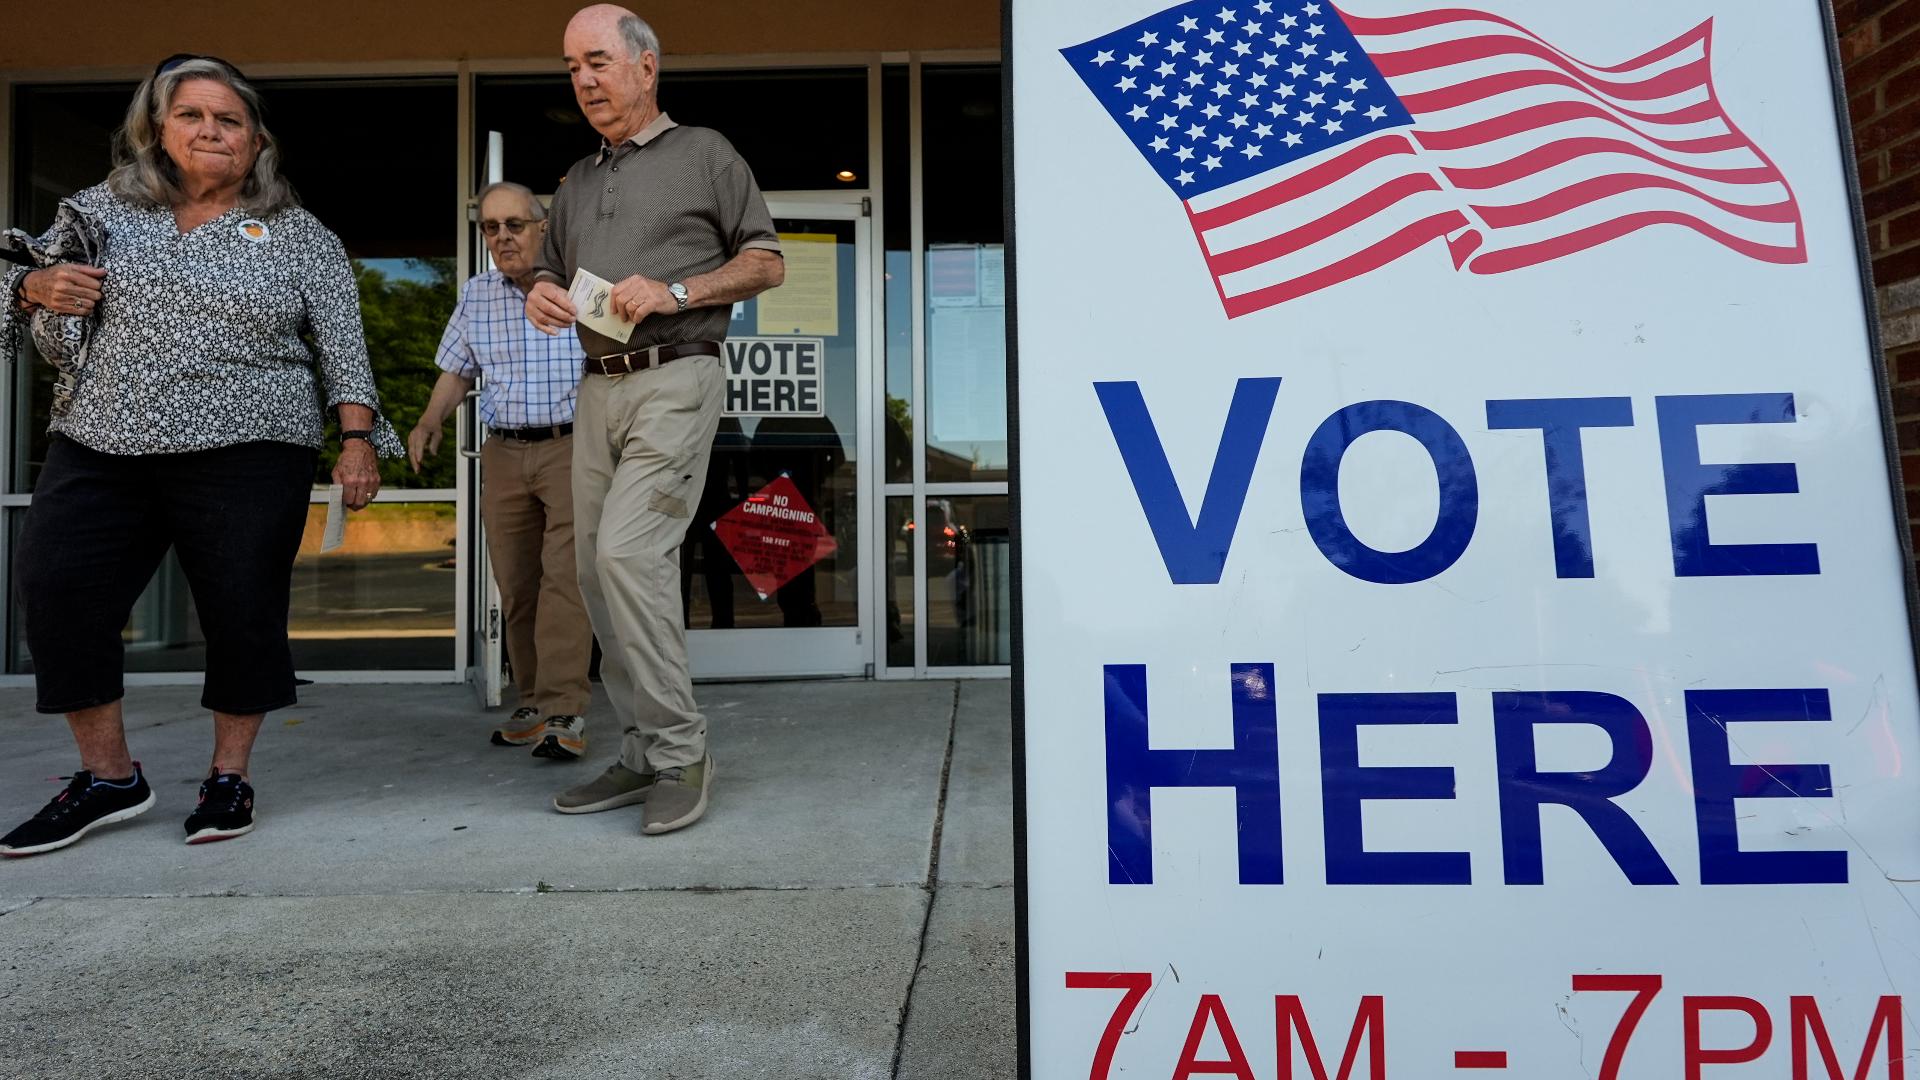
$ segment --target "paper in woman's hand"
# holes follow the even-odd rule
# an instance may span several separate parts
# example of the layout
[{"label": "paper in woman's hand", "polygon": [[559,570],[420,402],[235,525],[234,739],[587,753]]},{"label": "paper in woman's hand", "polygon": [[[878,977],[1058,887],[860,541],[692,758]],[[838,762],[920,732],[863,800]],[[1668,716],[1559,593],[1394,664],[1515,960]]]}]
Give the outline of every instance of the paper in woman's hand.
[{"label": "paper in woman's hand", "polygon": [[635,323],[610,314],[611,283],[582,268],[577,270],[569,291],[569,297],[575,308],[577,322],[602,335],[625,344],[631,338]]},{"label": "paper in woman's hand", "polygon": [[327,509],[320,549],[322,553],[331,551],[343,545],[346,522],[343,486],[334,483],[328,488]]}]

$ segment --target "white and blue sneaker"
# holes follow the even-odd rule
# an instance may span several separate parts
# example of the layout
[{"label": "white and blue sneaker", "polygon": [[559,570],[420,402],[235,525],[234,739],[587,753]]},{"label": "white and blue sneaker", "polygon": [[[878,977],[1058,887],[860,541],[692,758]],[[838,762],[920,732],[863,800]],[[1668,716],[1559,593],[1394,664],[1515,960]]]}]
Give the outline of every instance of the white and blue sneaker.
[{"label": "white and blue sneaker", "polygon": [[31,819],[0,838],[0,856],[19,857],[54,851],[76,843],[95,828],[132,819],[155,805],[155,796],[136,761],[133,777],[122,781],[99,780],[84,769],[70,777],[68,786]]}]

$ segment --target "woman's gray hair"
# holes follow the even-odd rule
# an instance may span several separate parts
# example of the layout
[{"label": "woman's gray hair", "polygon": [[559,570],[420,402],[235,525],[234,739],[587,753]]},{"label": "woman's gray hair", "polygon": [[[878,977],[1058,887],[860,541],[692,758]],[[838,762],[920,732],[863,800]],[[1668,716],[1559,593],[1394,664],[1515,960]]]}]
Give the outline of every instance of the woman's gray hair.
[{"label": "woman's gray hair", "polygon": [[636,15],[626,14],[618,20],[618,29],[628,45],[631,58],[637,61],[643,52],[652,52],[658,62],[661,56],[661,49],[658,37],[649,24]]},{"label": "woman's gray hair", "polygon": [[484,186],[479,192],[474,203],[476,210],[484,205],[485,200],[492,194],[499,191],[508,191],[524,197],[531,207],[530,219],[537,222],[545,220],[548,212],[528,186],[510,181],[497,181]]},{"label": "woman's gray hair", "polygon": [[258,91],[235,71],[217,61],[195,58],[142,81],[112,142],[113,168],[106,183],[113,193],[129,203],[150,208],[172,207],[185,199],[177,168],[160,139],[164,120],[178,86],[191,79],[208,79],[228,86],[244,103],[253,132],[261,137],[261,147],[240,192],[239,207],[256,216],[265,217],[300,202],[292,187],[279,173],[279,145],[263,121],[263,103]]}]

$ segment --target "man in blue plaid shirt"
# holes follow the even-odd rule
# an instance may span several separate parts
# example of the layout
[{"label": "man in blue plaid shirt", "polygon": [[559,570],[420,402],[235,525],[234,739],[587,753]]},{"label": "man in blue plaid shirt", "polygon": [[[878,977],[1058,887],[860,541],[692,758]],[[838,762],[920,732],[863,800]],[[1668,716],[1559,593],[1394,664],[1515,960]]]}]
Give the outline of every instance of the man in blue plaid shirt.
[{"label": "man in blue plaid shirt", "polygon": [[435,360],[442,371],[420,421],[409,435],[409,456],[417,473],[422,459],[438,452],[446,420],[484,372],[478,412],[489,433],[482,449],[482,512],[493,568],[502,596],[507,652],[519,694],[519,708],[491,734],[494,745],[533,746],[534,756],[571,761],[585,752],[584,714],[590,698],[589,669],[593,635],[579,589],[575,561],[571,471],[573,418],[584,356],[574,335],[550,336],[536,329],[525,316],[526,291],[533,283],[533,262],[544,240],[546,211],[526,187],[496,182],[480,192],[480,227],[496,268],[466,281]]}]

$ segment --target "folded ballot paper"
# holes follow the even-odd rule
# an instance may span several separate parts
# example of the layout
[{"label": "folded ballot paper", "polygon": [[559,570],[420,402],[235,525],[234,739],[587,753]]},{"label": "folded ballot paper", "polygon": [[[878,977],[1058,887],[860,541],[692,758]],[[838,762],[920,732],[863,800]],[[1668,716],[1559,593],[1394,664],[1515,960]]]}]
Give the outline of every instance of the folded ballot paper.
[{"label": "folded ballot paper", "polygon": [[575,308],[577,321],[595,332],[624,344],[631,338],[635,323],[609,314],[611,283],[583,269],[578,269],[569,290],[569,297]]},{"label": "folded ballot paper", "polygon": [[344,541],[346,518],[343,489],[340,484],[333,484],[328,489],[327,509],[320,549],[323,553],[339,548]]}]

